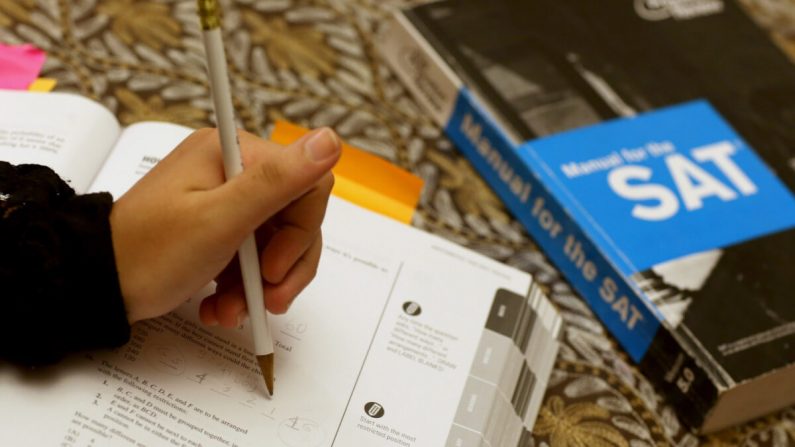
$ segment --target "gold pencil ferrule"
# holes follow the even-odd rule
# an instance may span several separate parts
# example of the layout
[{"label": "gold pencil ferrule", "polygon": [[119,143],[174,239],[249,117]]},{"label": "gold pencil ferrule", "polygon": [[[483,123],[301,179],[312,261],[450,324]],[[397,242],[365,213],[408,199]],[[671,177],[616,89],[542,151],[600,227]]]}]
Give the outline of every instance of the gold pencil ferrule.
[{"label": "gold pencil ferrule", "polygon": [[217,0],[197,0],[198,13],[200,18],[201,26],[203,30],[211,30],[216,28],[220,28],[220,22],[221,10]]}]

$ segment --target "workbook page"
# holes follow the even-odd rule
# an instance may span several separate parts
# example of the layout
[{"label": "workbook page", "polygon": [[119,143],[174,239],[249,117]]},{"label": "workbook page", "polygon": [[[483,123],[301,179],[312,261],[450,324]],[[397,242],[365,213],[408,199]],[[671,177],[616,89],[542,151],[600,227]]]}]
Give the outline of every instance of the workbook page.
[{"label": "workbook page", "polygon": [[201,326],[196,315],[201,294],[171,314],[135,324],[131,342],[114,352],[99,351],[72,358],[59,366],[36,372],[0,365],[0,445],[119,446],[133,445],[220,446],[268,445],[273,446],[444,446],[456,414],[497,288],[501,286],[525,297],[531,279],[525,274],[332,197],[324,229],[324,248],[317,276],[284,316],[269,316],[275,343],[275,395],[268,397],[254,359],[248,326],[230,329]]},{"label": "workbook page", "polygon": [[79,193],[85,193],[120,134],[120,126],[111,112],[98,103],[78,95],[62,93],[40,93],[0,90],[0,159],[15,164],[38,164],[50,167],[72,186]]},{"label": "workbook page", "polygon": [[[72,446],[97,445],[184,445],[191,446],[254,445],[266,440],[271,445],[328,445],[338,425],[397,272],[397,265],[363,252],[352,252],[348,246],[327,241],[323,255],[322,271],[285,316],[271,316],[270,324],[276,342],[275,395],[269,399],[254,359],[249,328],[245,325],[236,329],[208,328],[197,322],[198,297],[168,316],[136,324],[130,343],[115,352],[97,352],[44,373],[33,374],[5,366],[0,373],[0,426],[0,445],[49,445]],[[47,421],[48,430],[40,430],[42,421]]]}]

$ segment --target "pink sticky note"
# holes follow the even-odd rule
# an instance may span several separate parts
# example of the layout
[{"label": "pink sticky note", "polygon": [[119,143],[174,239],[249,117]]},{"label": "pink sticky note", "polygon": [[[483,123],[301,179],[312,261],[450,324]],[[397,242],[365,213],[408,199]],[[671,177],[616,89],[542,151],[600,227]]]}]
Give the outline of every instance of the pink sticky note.
[{"label": "pink sticky note", "polygon": [[26,90],[31,83],[38,77],[42,66],[45,60],[46,54],[41,50],[30,44],[16,45],[7,45],[0,43],[0,88],[7,89]]}]

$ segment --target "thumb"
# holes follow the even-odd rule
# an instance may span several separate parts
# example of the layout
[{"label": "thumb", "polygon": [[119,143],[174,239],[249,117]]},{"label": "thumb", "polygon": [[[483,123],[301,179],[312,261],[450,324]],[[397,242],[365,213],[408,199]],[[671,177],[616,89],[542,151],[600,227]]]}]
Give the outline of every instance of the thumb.
[{"label": "thumb", "polygon": [[215,202],[227,223],[241,225],[249,232],[254,230],[266,220],[311,189],[336,163],[341,153],[341,143],[336,134],[329,128],[322,128],[311,132],[292,144],[284,147],[260,140],[244,142],[247,162],[243,172],[228,181],[216,190],[218,194]]}]

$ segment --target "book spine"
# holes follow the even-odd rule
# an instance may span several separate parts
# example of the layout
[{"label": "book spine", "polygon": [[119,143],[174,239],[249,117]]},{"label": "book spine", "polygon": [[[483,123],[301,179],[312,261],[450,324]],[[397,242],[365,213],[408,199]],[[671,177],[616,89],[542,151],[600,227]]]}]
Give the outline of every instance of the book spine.
[{"label": "book spine", "polygon": [[560,204],[534,172],[520,158],[515,149],[472,95],[463,88],[445,130],[448,135],[538,244],[616,337],[634,361],[639,362],[645,355],[660,326],[659,317],[647,303],[637,295],[617,269],[611,264]]},{"label": "book spine", "polygon": [[718,389],[705,369],[666,329],[660,327],[661,315],[637,293],[587,236],[518,154],[517,148],[473,93],[466,89],[460,79],[445,62],[445,58],[414,25],[409,16],[399,12],[382,35],[380,45],[386,58],[400,79],[467,158],[582,297],[646,375],[665,391],[685,423],[698,428],[718,396]]}]

